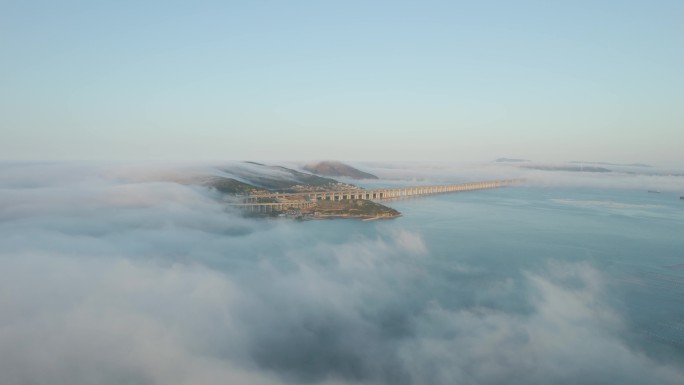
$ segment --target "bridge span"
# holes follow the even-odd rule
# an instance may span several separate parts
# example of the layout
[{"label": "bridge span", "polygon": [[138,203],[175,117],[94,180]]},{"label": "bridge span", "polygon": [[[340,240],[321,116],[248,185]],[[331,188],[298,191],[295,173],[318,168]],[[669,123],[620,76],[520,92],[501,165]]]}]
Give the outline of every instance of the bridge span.
[{"label": "bridge span", "polygon": [[[505,187],[521,183],[522,179],[505,179],[457,184],[435,185],[416,186],[389,188],[361,189],[352,189],[328,191],[318,191],[295,193],[274,193],[249,195],[243,199],[243,206],[271,206],[281,209],[289,207],[311,207],[304,204],[309,203],[314,203],[319,200],[330,200],[335,201],[363,199],[368,200],[388,200],[447,193],[470,191]],[[263,202],[264,199],[276,200],[278,202]]]}]

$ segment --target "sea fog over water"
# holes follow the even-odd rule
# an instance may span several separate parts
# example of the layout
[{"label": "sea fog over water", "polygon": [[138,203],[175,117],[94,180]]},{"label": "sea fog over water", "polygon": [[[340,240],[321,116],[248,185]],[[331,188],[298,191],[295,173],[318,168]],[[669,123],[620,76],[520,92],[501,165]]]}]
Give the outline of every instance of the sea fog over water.
[{"label": "sea fog over water", "polygon": [[390,221],[333,220],[298,222],[282,219],[249,219],[227,206],[218,192],[173,181],[170,176],[212,171],[208,165],[171,166],[52,163],[0,163],[0,384],[359,384],[576,384],[581,383],[684,384],[684,221],[684,177],[535,171],[506,166],[431,164],[366,165],[365,169],[382,177],[372,185],[428,184],[506,177],[527,177],[528,184],[518,187],[434,196],[386,203],[404,214]]}]

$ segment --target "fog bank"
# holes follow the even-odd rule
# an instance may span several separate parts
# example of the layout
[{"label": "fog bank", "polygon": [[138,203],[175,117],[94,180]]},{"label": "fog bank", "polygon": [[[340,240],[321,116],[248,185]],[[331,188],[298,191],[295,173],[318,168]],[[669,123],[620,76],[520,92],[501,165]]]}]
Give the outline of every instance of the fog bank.
[{"label": "fog bank", "polygon": [[[177,171],[159,166],[63,164],[0,164],[0,384],[301,384],[575,384],[579,383],[684,384],[684,371],[675,364],[659,361],[629,346],[619,337],[625,323],[609,305],[604,276],[589,264],[551,262],[538,269],[524,270],[519,278],[489,276],[455,256],[447,278],[440,272],[424,233],[359,221],[360,230],[345,236],[331,236],[333,221],[314,227],[302,222],[245,219],[222,203],[220,194],[202,187],[168,181]],[[453,171],[444,167],[424,176],[437,180]],[[379,168],[370,171],[386,178],[399,175]],[[191,166],[180,174],[190,173],[207,167]]]}]

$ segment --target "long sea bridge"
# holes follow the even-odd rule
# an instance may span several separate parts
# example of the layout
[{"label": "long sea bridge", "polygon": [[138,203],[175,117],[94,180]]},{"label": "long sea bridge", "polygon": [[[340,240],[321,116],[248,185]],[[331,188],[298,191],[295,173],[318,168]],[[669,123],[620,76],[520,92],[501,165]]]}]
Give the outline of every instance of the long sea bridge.
[{"label": "long sea bridge", "polygon": [[323,200],[336,201],[365,199],[375,201],[407,198],[430,195],[470,191],[506,187],[522,183],[523,179],[504,179],[456,184],[414,186],[389,188],[360,189],[362,188],[340,190],[285,193],[271,193],[250,195],[243,198],[243,203],[235,205],[254,209],[279,210],[290,208],[304,208],[313,207],[317,201]]}]

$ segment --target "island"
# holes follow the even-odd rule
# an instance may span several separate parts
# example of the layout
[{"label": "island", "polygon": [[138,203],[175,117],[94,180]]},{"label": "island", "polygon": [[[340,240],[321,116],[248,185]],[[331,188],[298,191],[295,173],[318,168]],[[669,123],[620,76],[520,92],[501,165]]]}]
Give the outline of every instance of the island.
[{"label": "island", "polygon": [[377,202],[401,199],[410,199],[421,196],[491,189],[519,185],[525,179],[503,179],[432,185],[392,186],[376,186],[367,189],[332,179],[281,166],[273,166],[252,162],[246,162],[215,170],[194,182],[212,190],[215,197],[223,201],[232,208],[241,210],[245,216],[264,217],[286,217],[303,220],[338,218],[357,218],[363,220],[389,219],[401,216],[400,212]]},{"label": "island", "polygon": [[[281,166],[272,166],[254,162],[244,162],[237,165],[227,166],[220,169],[221,175],[207,176],[194,180],[194,184],[205,186],[223,195],[228,202],[240,202],[249,196],[253,205],[237,203],[233,206],[242,208],[243,215],[251,217],[284,217],[303,220],[342,218],[356,218],[366,221],[370,220],[395,218],[402,215],[396,210],[368,199],[344,200],[328,200],[304,201],[304,194],[327,191],[363,191],[360,187],[333,179]],[[326,173],[326,167],[330,166],[352,178],[372,179],[376,177],[339,162],[327,161],[318,164],[325,164],[317,170],[322,174]],[[274,193],[288,194],[286,198],[273,197]],[[294,202],[308,202],[304,204],[287,204]]]}]

